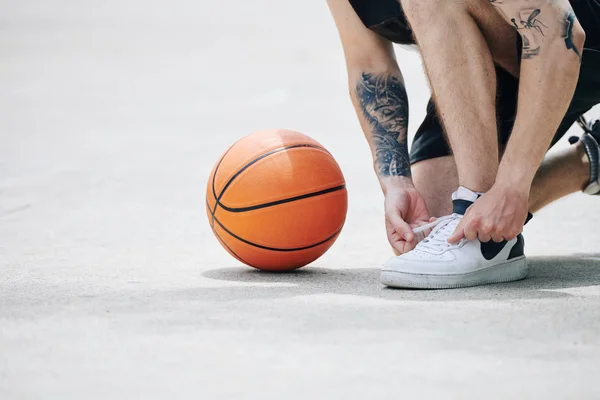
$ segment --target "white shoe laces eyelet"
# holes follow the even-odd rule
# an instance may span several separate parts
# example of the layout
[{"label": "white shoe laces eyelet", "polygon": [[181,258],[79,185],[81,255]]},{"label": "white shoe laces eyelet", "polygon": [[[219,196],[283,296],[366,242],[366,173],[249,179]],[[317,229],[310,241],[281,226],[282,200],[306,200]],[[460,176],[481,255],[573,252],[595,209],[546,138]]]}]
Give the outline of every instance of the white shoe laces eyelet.
[{"label": "white shoe laces eyelet", "polygon": [[455,213],[450,215],[441,217],[434,221],[413,230],[414,233],[422,232],[428,229],[433,228],[429,235],[418,244],[415,249],[429,253],[441,253],[451,248],[463,246],[465,241],[464,238],[456,244],[452,244],[448,243],[447,239],[454,231],[463,216]]}]

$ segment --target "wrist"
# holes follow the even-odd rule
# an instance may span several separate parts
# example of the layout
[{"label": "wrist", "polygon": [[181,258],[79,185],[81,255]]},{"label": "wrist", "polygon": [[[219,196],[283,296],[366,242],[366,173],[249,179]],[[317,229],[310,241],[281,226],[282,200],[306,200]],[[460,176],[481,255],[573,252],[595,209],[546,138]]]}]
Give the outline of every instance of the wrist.
[{"label": "wrist", "polygon": [[[540,152],[537,148],[530,146],[515,147],[514,143],[509,143],[500,163],[496,177],[496,186],[510,187],[523,192],[529,192],[531,186],[535,175],[543,157],[544,152]],[[524,151],[525,147],[529,151]],[[515,135],[513,129],[513,137]]]},{"label": "wrist", "polygon": [[414,189],[414,184],[410,176],[380,176],[379,180],[382,190],[385,196],[389,192],[396,190],[409,189]]},{"label": "wrist", "polygon": [[532,172],[525,168],[518,166],[510,167],[502,167],[502,164],[498,171],[496,181],[494,186],[512,189],[524,193],[529,193],[535,172]]}]

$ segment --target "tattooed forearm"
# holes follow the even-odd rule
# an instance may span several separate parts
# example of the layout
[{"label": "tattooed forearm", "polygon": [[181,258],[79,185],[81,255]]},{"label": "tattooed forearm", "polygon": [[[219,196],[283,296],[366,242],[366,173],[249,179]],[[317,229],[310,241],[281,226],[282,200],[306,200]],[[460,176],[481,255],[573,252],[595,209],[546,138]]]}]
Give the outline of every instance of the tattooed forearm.
[{"label": "tattooed forearm", "polygon": [[372,140],[375,156],[375,168],[380,176],[410,176],[410,165],[407,145],[408,101],[404,84],[398,77],[390,74],[374,74],[362,73],[356,88],[356,92],[363,115],[367,123],[371,127]]},{"label": "tattooed forearm", "polygon": [[522,39],[523,45],[522,59],[526,60],[534,58],[539,55],[546,37],[550,39],[562,37],[568,50],[572,50],[581,59],[581,53],[575,44],[573,38],[573,28],[576,22],[576,18],[567,0],[488,0],[519,33]]}]

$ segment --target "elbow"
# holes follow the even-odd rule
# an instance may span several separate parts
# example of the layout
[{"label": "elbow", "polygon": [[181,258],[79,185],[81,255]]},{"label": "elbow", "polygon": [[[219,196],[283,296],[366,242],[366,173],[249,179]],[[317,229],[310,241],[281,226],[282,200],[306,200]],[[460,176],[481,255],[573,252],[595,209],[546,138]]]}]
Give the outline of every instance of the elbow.
[{"label": "elbow", "polygon": [[353,103],[354,104],[356,100],[356,90],[352,85],[350,82],[349,85],[348,94],[350,98]]},{"label": "elbow", "polygon": [[581,59],[582,54],[586,39],[586,34],[583,28],[575,16],[572,12],[568,12],[564,19],[563,31],[560,37],[561,47],[565,46],[568,51],[572,51]]},{"label": "elbow", "polygon": [[576,48],[581,53],[585,44],[586,38],[586,34],[584,30],[578,22],[573,28],[572,33],[572,40],[573,44]]},{"label": "elbow", "polygon": [[[545,35],[542,28],[532,29],[527,30],[523,28],[518,31],[521,37],[523,44],[522,51],[522,59],[528,59],[535,58],[539,55],[548,60],[552,59],[559,63],[563,62],[569,65],[573,60],[569,57],[565,57],[565,51],[572,52],[581,60],[582,54],[586,39],[586,33],[580,23],[572,12],[566,12],[561,19],[561,25]],[[518,26],[513,18],[513,25]]]}]

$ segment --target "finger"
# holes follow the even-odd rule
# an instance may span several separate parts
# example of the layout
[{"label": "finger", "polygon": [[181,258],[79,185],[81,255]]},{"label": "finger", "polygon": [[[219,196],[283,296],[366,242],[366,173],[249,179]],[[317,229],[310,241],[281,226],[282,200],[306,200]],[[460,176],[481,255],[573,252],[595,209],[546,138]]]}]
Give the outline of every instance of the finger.
[{"label": "finger", "polygon": [[504,241],[504,237],[501,235],[496,233],[492,233],[491,236],[492,240],[497,243],[500,243]]},{"label": "finger", "polygon": [[479,232],[477,236],[480,242],[488,242],[491,240],[491,236],[489,233]]},{"label": "finger", "polygon": [[491,239],[492,225],[487,221],[483,221],[480,225],[478,231],[478,238],[480,242],[489,242]]},{"label": "finger", "polygon": [[395,232],[397,233],[398,237],[403,239],[411,243],[414,239],[414,235],[411,228],[408,223],[403,220],[400,215],[396,213],[391,213],[388,218]]},{"label": "finger", "polygon": [[404,247],[406,242],[405,239],[398,235],[394,229],[389,222],[386,223],[387,229],[387,233],[388,241],[394,252],[396,256],[404,253],[405,251]]},{"label": "finger", "polygon": [[404,241],[400,241],[393,244],[394,252],[397,256],[404,254],[409,251],[411,250],[410,245],[408,242]]},{"label": "finger", "polygon": [[478,236],[479,231],[478,233],[479,224],[477,219],[473,218],[466,222],[466,223],[464,227],[464,237],[468,240],[475,240]]},{"label": "finger", "polygon": [[457,226],[455,230],[452,235],[448,238],[448,242],[452,244],[457,243],[464,237],[464,230],[463,226],[464,218]]},{"label": "finger", "polygon": [[402,249],[401,254],[404,254],[409,252],[415,248],[417,243],[418,242],[415,241],[411,242],[404,242],[403,245]]},{"label": "finger", "polygon": [[395,253],[401,253],[402,248],[404,241],[402,238],[398,238],[396,234],[393,231],[392,234],[388,233],[388,241],[390,245],[394,250]]},{"label": "finger", "polygon": [[417,223],[410,224],[411,227],[415,236],[415,244],[419,242],[429,235],[429,233],[433,230],[434,226],[430,226],[433,221],[430,220],[430,222],[420,221],[415,222]]}]

